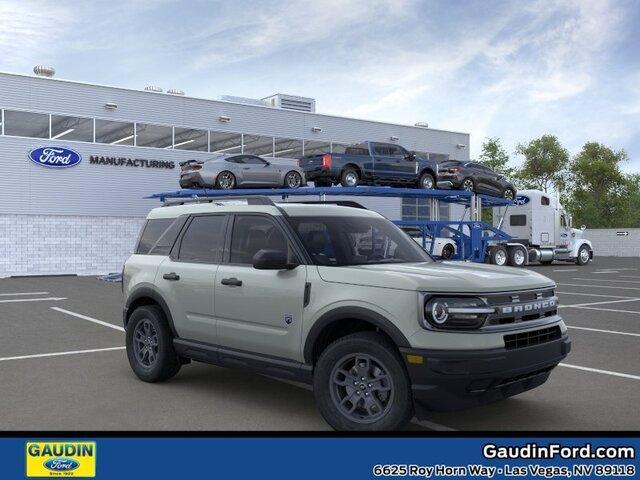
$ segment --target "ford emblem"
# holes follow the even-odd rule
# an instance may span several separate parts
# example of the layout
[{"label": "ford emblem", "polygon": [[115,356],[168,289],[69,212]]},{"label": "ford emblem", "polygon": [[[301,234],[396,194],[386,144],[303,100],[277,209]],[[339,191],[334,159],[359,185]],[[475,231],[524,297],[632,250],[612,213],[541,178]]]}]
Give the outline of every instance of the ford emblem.
[{"label": "ford emblem", "polygon": [[79,466],[79,462],[73,459],[69,458],[60,457],[58,458],[52,458],[43,463],[48,470],[58,472],[71,471],[77,469]]},{"label": "ford emblem", "polygon": [[67,168],[72,167],[80,163],[83,157],[77,152],[65,147],[58,147],[48,146],[46,147],[39,147],[31,150],[28,155],[29,159],[34,163],[41,166],[52,168]]},{"label": "ford emblem", "polygon": [[514,203],[516,205],[525,205],[529,203],[530,199],[528,196],[524,195],[517,195],[515,200]]}]

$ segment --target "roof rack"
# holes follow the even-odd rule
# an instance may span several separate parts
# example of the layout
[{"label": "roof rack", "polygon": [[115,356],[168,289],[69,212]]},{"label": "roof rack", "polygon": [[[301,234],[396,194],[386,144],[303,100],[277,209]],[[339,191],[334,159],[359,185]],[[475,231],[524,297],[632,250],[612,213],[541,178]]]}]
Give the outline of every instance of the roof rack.
[{"label": "roof rack", "polygon": [[323,204],[341,206],[356,208],[368,210],[368,208],[357,202],[348,200],[336,200],[314,201],[301,201],[294,200],[287,203],[290,204]]},{"label": "roof rack", "polygon": [[245,200],[247,205],[261,205],[276,206],[272,199],[266,196],[227,195],[223,197],[217,196],[205,196],[199,197],[195,196],[190,198],[182,198],[172,201],[165,201],[162,206],[172,206],[199,203],[209,203],[222,205],[239,200]]}]

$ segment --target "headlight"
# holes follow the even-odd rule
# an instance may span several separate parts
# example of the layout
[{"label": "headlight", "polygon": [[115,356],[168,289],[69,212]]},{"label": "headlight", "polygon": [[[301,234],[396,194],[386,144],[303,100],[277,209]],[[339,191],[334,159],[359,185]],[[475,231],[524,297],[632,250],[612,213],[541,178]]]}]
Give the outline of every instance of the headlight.
[{"label": "headlight", "polygon": [[477,329],[483,325],[488,315],[495,312],[494,307],[489,307],[483,299],[475,297],[461,297],[457,298],[453,297],[433,297],[426,300],[424,308],[424,320],[423,327],[430,329],[434,328],[443,329]]}]

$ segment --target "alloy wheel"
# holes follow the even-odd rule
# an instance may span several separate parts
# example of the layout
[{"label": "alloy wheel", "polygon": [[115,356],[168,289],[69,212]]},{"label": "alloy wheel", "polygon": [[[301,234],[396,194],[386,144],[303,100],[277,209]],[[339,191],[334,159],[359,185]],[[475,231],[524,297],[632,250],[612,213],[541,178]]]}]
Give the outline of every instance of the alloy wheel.
[{"label": "alloy wheel", "polygon": [[142,319],[136,326],[134,332],[133,344],[134,348],[134,353],[137,360],[141,365],[148,368],[154,365],[158,357],[158,335],[156,330],[151,321],[147,319]]},{"label": "alloy wheel", "polygon": [[434,187],[434,182],[433,178],[427,175],[423,177],[421,187],[424,189],[433,189]]},{"label": "alloy wheel", "polygon": [[388,369],[380,360],[371,355],[360,353],[362,354],[349,354],[337,362],[331,373],[330,380],[331,399],[340,413],[350,420],[357,423],[373,423],[386,415],[392,406],[394,397],[394,385]]},{"label": "alloy wheel", "polygon": [[228,172],[222,172],[219,176],[218,183],[221,189],[232,189],[235,185],[235,180],[232,174]]},{"label": "alloy wheel", "polygon": [[294,189],[300,187],[301,183],[301,179],[300,175],[296,172],[289,172],[286,177],[286,183],[288,188],[290,188]]},{"label": "alloy wheel", "polygon": [[514,194],[513,190],[509,189],[506,189],[504,193],[504,198],[506,199],[513,200],[514,196]]},{"label": "alloy wheel", "polygon": [[582,248],[580,251],[580,259],[583,263],[587,263],[589,259],[590,255],[589,254],[589,250],[586,248]]},{"label": "alloy wheel", "polygon": [[348,172],[345,176],[345,181],[349,187],[353,187],[357,185],[358,178],[356,173],[354,172]]},{"label": "alloy wheel", "polygon": [[498,250],[495,254],[494,258],[495,260],[495,264],[499,266],[501,266],[505,265],[507,261],[507,257],[505,252],[502,250]]},{"label": "alloy wheel", "polygon": [[473,181],[470,179],[465,179],[462,185],[462,189],[465,191],[473,191],[473,186],[474,188]]}]

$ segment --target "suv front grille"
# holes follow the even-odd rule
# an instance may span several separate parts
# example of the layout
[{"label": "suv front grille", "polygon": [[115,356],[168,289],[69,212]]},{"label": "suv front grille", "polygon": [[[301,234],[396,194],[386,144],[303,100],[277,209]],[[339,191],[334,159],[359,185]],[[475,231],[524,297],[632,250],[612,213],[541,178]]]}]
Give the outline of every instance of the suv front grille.
[{"label": "suv front grille", "polygon": [[495,313],[490,314],[487,319],[486,325],[490,326],[511,324],[536,320],[556,315],[557,313],[558,300],[553,289],[538,290],[523,292],[515,292],[511,294],[486,295],[486,300],[488,305],[495,308]]},{"label": "suv front grille", "polygon": [[559,326],[553,326],[553,327],[507,335],[504,336],[505,348],[508,350],[526,347],[545,343],[561,338],[561,332]]}]

